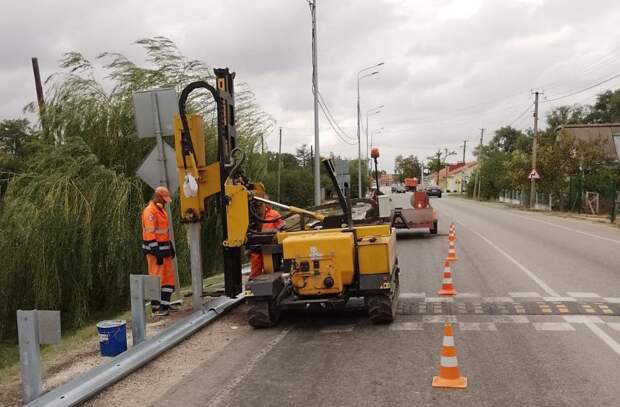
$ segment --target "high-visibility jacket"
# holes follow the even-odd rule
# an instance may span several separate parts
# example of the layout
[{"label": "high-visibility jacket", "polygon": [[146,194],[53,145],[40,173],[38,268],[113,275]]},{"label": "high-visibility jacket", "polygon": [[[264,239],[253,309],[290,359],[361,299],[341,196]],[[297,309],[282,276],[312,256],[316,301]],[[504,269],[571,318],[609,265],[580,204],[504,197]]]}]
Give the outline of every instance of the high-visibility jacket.
[{"label": "high-visibility jacket", "polygon": [[172,253],[171,249],[172,245],[170,241],[169,230],[169,224],[168,215],[165,208],[159,204],[151,201],[143,211],[142,216],[143,242],[143,252],[146,254],[151,254],[155,255],[159,254],[164,257],[170,257]]},{"label": "high-visibility jacket", "polygon": [[273,222],[263,223],[261,230],[263,232],[274,232],[280,230],[284,226],[284,222],[281,218],[281,214],[277,211],[269,207],[265,209],[264,220],[274,220]]}]

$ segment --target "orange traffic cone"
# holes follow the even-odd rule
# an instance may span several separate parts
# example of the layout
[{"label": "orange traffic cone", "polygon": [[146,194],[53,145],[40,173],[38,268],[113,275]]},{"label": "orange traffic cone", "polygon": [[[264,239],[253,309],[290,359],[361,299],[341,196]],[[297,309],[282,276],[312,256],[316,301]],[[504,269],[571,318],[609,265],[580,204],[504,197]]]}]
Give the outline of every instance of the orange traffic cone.
[{"label": "orange traffic cone", "polygon": [[448,254],[445,260],[450,261],[450,262],[458,260],[458,258],[456,254],[455,243],[455,241],[454,240],[450,240],[449,243],[449,247]]},{"label": "orange traffic cone", "polygon": [[432,387],[451,388],[456,388],[463,389],[467,388],[468,383],[467,378],[461,376],[458,366],[457,354],[452,329],[452,325],[449,323],[445,323],[444,328],[444,334],[441,352],[441,357],[439,369],[439,376],[433,376]]},{"label": "orange traffic cone", "polygon": [[448,235],[448,240],[451,241],[456,241],[456,233],[454,231],[450,231]]},{"label": "orange traffic cone", "polygon": [[442,284],[441,288],[438,292],[439,295],[451,296],[456,294],[456,290],[454,289],[450,267],[450,263],[447,259],[444,263],[444,267]]}]

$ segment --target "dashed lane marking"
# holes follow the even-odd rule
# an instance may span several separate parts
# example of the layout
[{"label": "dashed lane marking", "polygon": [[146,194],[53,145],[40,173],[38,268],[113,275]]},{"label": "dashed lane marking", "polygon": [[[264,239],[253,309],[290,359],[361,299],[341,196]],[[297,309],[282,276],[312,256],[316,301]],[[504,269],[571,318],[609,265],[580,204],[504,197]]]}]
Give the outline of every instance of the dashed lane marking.
[{"label": "dashed lane marking", "polygon": [[543,297],[544,302],[545,301],[554,302],[575,302],[576,300],[575,298],[571,297]]},{"label": "dashed lane marking", "polygon": [[454,302],[454,299],[451,297],[426,297],[425,300],[425,302],[430,303],[449,303]]},{"label": "dashed lane marking", "polygon": [[620,304],[620,297],[606,297],[602,299],[604,300],[604,301],[609,303],[613,303]]},{"label": "dashed lane marking", "polygon": [[423,318],[423,322],[426,323],[445,323],[447,322],[452,323],[456,323],[457,321],[456,316],[450,315],[435,315],[431,316],[424,316]]},{"label": "dashed lane marking", "polygon": [[598,298],[601,296],[596,293],[590,292],[567,292],[568,296],[576,298]]},{"label": "dashed lane marking", "polygon": [[394,322],[390,325],[389,329],[395,331],[416,331],[423,330],[423,324],[419,322]]},{"label": "dashed lane marking", "polygon": [[406,300],[401,298],[398,304],[397,313],[401,315],[465,315],[469,314],[488,315],[591,315],[620,316],[620,303],[561,301],[542,301],[500,302],[478,302],[456,301],[449,297],[438,303],[432,298],[430,302],[418,300]]},{"label": "dashed lane marking", "polygon": [[510,297],[483,297],[481,302],[488,303],[510,303],[514,302],[514,299]]},{"label": "dashed lane marking", "polygon": [[495,324],[491,322],[459,322],[459,329],[463,331],[497,331],[497,328]]},{"label": "dashed lane marking", "polygon": [[528,318],[526,316],[518,315],[498,315],[496,316],[492,316],[491,318],[494,323],[522,323],[520,324],[528,323],[530,322]]},{"label": "dashed lane marking", "polygon": [[587,323],[585,322],[597,323],[604,324],[602,323],[606,323],[597,316],[581,315],[566,315],[562,317],[566,322],[573,323]]},{"label": "dashed lane marking", "polygon": [[509,292],[508,295],[514,298],[540,298],[541,296],[539,293],[535,292]]},{"label": "dashed lane marking", "polygon": [[571,324],[564,322],[533,322],[532,324],[534,328],[538,331],[574,331],[575,329]]}]

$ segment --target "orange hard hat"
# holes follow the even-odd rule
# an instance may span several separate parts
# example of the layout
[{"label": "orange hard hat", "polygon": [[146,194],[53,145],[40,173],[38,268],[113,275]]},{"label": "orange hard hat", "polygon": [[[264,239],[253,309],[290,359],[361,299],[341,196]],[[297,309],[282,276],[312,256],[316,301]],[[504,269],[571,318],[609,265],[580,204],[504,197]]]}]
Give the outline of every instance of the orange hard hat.
[{"label": "orange hard hat", "polygon": [[159,198],[165,202],[169,204],[172,200],[169,190],[166,187],[162,186],[158,186],[155,190],[155,197]]},{"label": "orange hard hat", "polygon": [[380,156],[379,151],[380,150],[376,147],[373,147],[371,150],[371,157],[374,158],[378,158]]}]

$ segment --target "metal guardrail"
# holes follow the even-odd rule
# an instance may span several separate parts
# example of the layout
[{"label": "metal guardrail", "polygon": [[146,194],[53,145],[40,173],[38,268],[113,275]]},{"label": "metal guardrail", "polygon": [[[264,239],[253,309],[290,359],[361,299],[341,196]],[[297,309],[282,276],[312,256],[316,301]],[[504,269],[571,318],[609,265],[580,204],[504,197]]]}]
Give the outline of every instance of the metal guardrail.
[{"label": "metal guardrail", "polygon": [[140,367],[154,359],[167,350],[179,343],[243,301],[244,297],[242,294],[233,299],[221,297],[204,305],[202,311],[197,311],[186,318],[176,323],[166,330],[142,342],[116,357],[107,363],[92,369],[86,373],[44,394],[26,405],[26,407],[55,407],[74,406],[87,400]]}]

